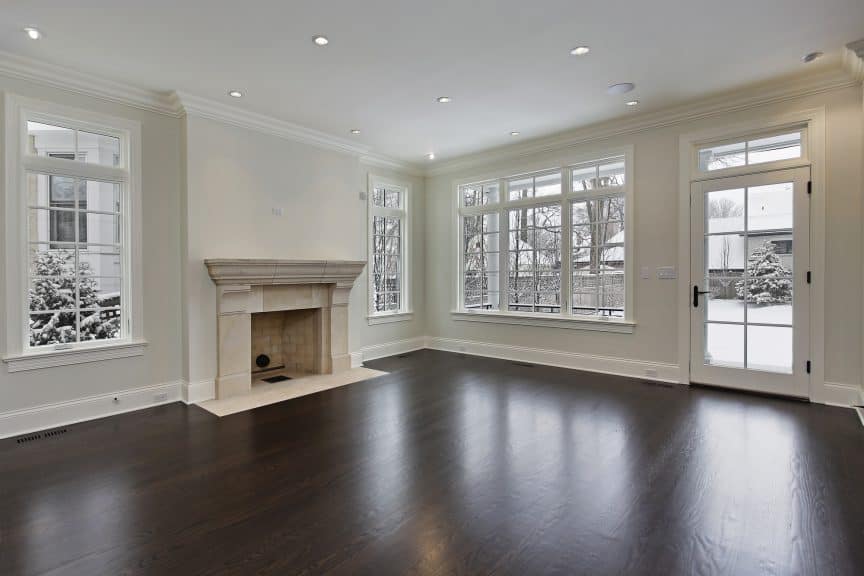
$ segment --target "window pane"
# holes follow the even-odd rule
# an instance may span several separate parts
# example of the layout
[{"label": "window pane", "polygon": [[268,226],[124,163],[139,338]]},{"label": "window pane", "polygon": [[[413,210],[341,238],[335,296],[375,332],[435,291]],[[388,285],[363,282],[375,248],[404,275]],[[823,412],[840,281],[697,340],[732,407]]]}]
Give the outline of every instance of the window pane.
[{"label": "window pane", "polygon": [[108,166],[120,166],[120,139],[116,137],[97,134],[87,132],[79,131],[78,136],[78,157],[87,163]]},{"label": "window pane", "polygon": [[535,177],[535,196],[539,197],[542,196],[559,195],[561,192],[561,176],[560,172],[557,172]]},{"label": "window pane", "polygon": [[29,272],[31,277],[40,276],[73,276],[75,265],[75,253],[72,245],[64,249],[54,249],[48,244],[29,244]]},{"label": "window pane", "polygon": [[571,173],[572,181],[572,191],[586,191],[596,188],[598,183],[597,174],[598,168],[595,164],[591,166],[572,169]]},{"label": "window pane", "polygon": [[705,365],[726,366],[740,368],[744,368],[744,325],[734,324],[727,324],[705,323]]},{"label": "window pane", "polygon": [[604,164],[599,166],[599,173],[598,184],[600,188],[610,187],[623,186],[625,182],[625,165],[623,160],[622,160]]},{"label": "window pane", "polygon": [[401,208],[401,190],[395,189],[385,188],[385,206],[391,208]]},{"label": "window pane", "polygon": [[373,235],[377,235],[382,236],[384,235],[385,225],[385,218],[380,216],[373,216]]},{"label": "window pane", "polygon": [[738,189],[723,190],[706,193],[704,202],[708,233],[740,232],[744,230],[745,196],[745,189]]},{"label": "window pane", "polygon": [[793,213],[794,199],[792,182],[781,183],[761,186],[749,187],[747,194],[747,209],[748,231],[781,230],[789,230],[790,236],[793,226]]},{"label": "window pane", "polygon": [[87,228],[79,232],[86,232],[86,235],[82,233],[79,237],[79,242],[86,242],[94,244],[120,244],[120,219],[118,215],[91,213],[81,213],[80,223]]},{"label": "window pane", "polygon": [[95,181],[90,180],[82,183],[79,206],[79,209],[83,210],[105,212],[120,212],[120,185],[116,183]]},{"label": "window pane", "polygon": [[29,153],[42,156],[46,156],[50,153],[69,153],[74,159],[75,147],[75,131],[58,126],[29,121],[28,120],[27,125],[28,142],[27,144]]},{"label": "window pane", "polygon": [[747,241],[744,235],[738,234],[723,234],[706,237],[705,244],[706,277],[726,277],[743,275],[745,266]]},{"label": "window pane", "polygon": [[522,178],[508,181],[509,198],[511,201],[533,197],[533,177],[528,177],[526,178]]},{"label": "window pane", "polygon": [[120,278],[106,278],[96,277],[89,275],[84,275],[80,278],[79,285],[79,301],[81,309],[116,308],[120,306],[121,302],[121,283]]},{"label": "window pane", "polygon": [[77,341],[77,321],[75,312],[57,312],[53,313],[31,313],[29,319],[29,345],[35,347],[67,343],[73,343]]},{"label": "window pane", "polygon": [[727,322],[744,322],[744,301],[738,294],[739,287],[743,285],[744,280],[742,276],[736,277],[712,277],[707,282],[710,292],[706,301],[706,319],[710,321]]},{"label": "window pane", "polygon": [[29,307],[30,311],[43,311],[70,310],[76,309],[76,278],[72,276],[44,276],[31,279],[28,293]]},{"label": "window pane", "polygon": [[625,289],[625,201],[623,196],[608,197],[573,202],[571,206],[572,214],[572,308],[574,314],[613,317],[623,317],[626,298]]},{"label": "window pane", "polygon": [[393,236],[397,237],[401,236],[400,232],[401,228],[401,223],[400,219],[396,218],[386,218],[385,229],[385,234],[389,236]]},{"label": "window pane", "polygon": [[463,275],[463,305],[466,309],[475,308],[498,309],[499,275],[499,248],[498,213],[463,217],[464,250]]},{"label": "window pane", "polygon": [[385,206],[385,196],[384,189],[379,187],[373,187],[373,205],[381,207]]},{"label": "window pane", "polygon": [[737,143],[724,145],[701,149],[699,152],[699,166],[701,171],[710,171],[734,167],[743,166],[746,164],[746,145],[743,141]]},{"label": "window pane", "polygon": [[786,373],[793,373],[793,329],[789,327],[779,327],[747,326],[747,367],[752,369]]},{"label": "window pane", "polygon": [[99,311],[82,311],[80,314],[80,341],[104,340],[118,338],[120,337],[120,322],[121,318],[119,310],[103,310]]},{"label": "window pane", "polygon": [[749,141],[747,147],[747,156],[748,164],[755,164],[797,158],[801,156],[801,132],[791,133],[759,139]]}]

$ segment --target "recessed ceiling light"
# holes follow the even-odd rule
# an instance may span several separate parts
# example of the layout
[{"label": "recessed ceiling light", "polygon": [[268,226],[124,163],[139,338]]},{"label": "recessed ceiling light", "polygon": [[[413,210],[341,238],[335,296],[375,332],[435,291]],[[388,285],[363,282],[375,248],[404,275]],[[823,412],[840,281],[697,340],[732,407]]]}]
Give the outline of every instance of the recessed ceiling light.
[{"label": "recessed ceiling light", "polygon": [[819,59],[824,55],[821,51],[816,51],[807,54],[802,58],[803,63],[809,63]]},{"label": "recessed ceiling light", "polygon": [[447,96],[442,96],[437,98],[437,102],[440,103],[449,103],[453,100],[449,97]]},{"label": "recessed ceiling light", "polygon": [[433,160],[435,159],[435,155],[434,153],[431,153],[427,154],[427,159],[429,160]]},{"label": "recessed ceiling light", "polygon": [[27,27],[23,29],[30,39],[34,40],[38,40],[43,36],[41,32],[37,29],[32,27]]},{"label": "recessed ceiling light", "polygon": [[627,93],[631,91],[636,87],[633,83],[626,82],[628,83],[619,83],[611,85],[607,88],[607,93],[611,95],[618,95]]},{"label": "recessed ceiling light", "polygon": [[241,98],[243,95],[242,91],[236,90],[229,90],[228,95],[234,98]]},{"label": "recessed ceiling light", "polygon": [[320,46],[324,46],[328,44],[329,44],[329,40],[327,37],[320,35],[313,37],[313,40],[316,45]]},{"label": "recessed ceiling light", "polygon": [[578,46],[570,50],[570,54],[576,56],[582,56],[588,54],[590,51],[590,47],[586,46]]},{"label": "recessed ceiling light", "polygon": [[510,134],[511,136],[516,137],[520,135],[520,132],[518,131],[511,131]]},{"label": "recessed ceiling light", "polygon": [[640,103],[639,102],[638,100],[631,100],[627,102],[626,101],[626,106],[631,107],[636,106]]},{"label": "recessed ceiling light", "polygon": [[362,132],[358,129],[351,129],[350,132],[353,135],[358,135]]}]

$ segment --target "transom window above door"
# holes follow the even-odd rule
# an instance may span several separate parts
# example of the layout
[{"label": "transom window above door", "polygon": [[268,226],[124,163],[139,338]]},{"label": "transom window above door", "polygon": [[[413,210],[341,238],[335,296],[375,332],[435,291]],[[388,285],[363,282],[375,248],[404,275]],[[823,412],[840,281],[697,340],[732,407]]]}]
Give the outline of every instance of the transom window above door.
[{"label": "transom window above door", "polygon": [[793,129],[759,135],[748,139],[740,139],[712,144],[697,148],[697,168],[699,172],[715,172],[742,168],[748,166],[795,160],[805,157],[804,134],[804,128]]},{"label": "transom window above door", "polygon": [[628,149],[622,153],[523,174],[457,185],[459,208],[457,314],[461,320],[475,315],[501,322],[532,323],[531,318],[542,323],[565,321],[575,328],[585,325],[596,326],[598,322],[623,326],[632,323],[632,282],[629,257],[631,239],[627,232],[630,215],[626,207],[632,200],[632,188],[629,174],[631,153]]}]

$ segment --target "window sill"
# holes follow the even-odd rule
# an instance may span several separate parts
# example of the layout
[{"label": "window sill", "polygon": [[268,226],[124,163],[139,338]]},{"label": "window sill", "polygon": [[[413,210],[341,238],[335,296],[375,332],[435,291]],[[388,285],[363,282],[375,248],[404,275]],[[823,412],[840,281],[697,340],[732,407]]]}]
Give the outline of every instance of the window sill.
[{"label": "window sill", "polygon": [[531,326],[565,329],[609,332],[630,334],[634,332],[635,326],[634,322],[621,319],[612,319],[608,320],[565,317],[558,315],[545,315],[524,313],[500,312],[451,311],[451,318],[456,321],[467,321],[500,324]]},{"label": "window sill", "polygon": [[9,373],[102,361],[143,355],[147,342],[142,340],[128,340],[106,344],[84,346],[72,349],[37,351],[8,355],[3,358]]},{"label": "window sill", "polygon": [[368,324],[369,326],[375,325],[411,321],[413,320],[414,316],[413,312],[408,312],[386,313],[367,316]]}]

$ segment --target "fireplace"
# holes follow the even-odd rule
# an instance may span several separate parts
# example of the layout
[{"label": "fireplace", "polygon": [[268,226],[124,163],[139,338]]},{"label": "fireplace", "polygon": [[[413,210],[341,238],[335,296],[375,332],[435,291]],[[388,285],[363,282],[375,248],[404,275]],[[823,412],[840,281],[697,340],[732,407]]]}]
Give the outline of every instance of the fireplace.
[{"label": "fireplace", "polygon": [[294,377],[310,374],[321,373],[318,331],[321,324],[320,318],[321,314],[320,308],[253,313],[251,320],[251,365],[254,385],[256,378],[281,370]]},{"label": "fireplace", "polygon": [[[365,265],[363,261],[296,261],[249,259],[205,260],[209,274],[218,287],[217,330],[217,362],[216,397],[224,398],[249,392],[254,381],[262,376],[266,370],[300,374],[326,374],[340,372],[350,368],[348,349],[348,307],[350,290]],[[263,355],[269,357],[267,365],[258,367],[258,358]]]}]

